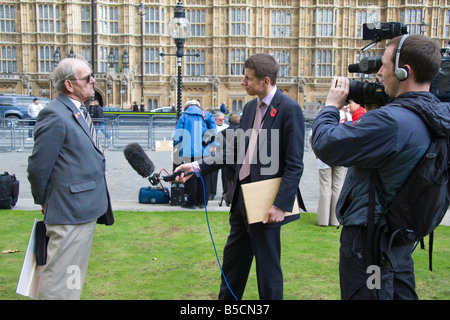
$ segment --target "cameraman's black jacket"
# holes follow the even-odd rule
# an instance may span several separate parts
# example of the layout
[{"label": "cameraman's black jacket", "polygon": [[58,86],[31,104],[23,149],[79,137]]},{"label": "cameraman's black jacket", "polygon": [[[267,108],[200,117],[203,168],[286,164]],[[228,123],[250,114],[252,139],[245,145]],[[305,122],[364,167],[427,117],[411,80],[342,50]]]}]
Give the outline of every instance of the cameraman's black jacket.
[{"label": "cameraman's black jacket", "polygon": [[[441,136],[448,136],[450,132],[450,103],[442,103],[435,96],[428,92],[408,92],[400,95],[381,108],[367,112],[355,123],[347,123],[339,124],[339,110],[333,106],[327,106],[318,115],[313,125],[312,147],[317,157],[332,167],[338,165],[349,167],[348,173],[341,192],[336,212],[339,222],[345,226],[352,225],[367,225],[368,191],[370,169],[377,168],[379,173],[386,202],[391,201],[429,145],[431,133]],[[375,212],[377,221],[382,210],[377,198]]]}]

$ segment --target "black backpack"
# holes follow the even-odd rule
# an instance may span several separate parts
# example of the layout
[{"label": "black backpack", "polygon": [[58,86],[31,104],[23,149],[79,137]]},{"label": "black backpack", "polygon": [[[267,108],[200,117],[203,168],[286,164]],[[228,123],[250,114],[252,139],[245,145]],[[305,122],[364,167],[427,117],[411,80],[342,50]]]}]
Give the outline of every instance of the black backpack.
[{"label": "black backpack", "polygon": [[[380,254],[380,250],[388,253],[392,245],[404,245],[423,240],[425,236],[430,235],[430,263],[429,267],[432,271],[431,260],[432,243],[434,229],[439,225],[447,211],[450,203],[450,191],[448,182],[449,174],[449,155],[448,150],[449,142],[448,137],[433,137],[430,145],[390,204],[383,203],[383,198],[380,179],[376,170],[372,170],[371,179],[369,186],[369,197],[368,236],[373,237],[375,246],[370,253],[378,264],[384,258]],[[381,204],[385,207],[385,211],[377,227],[374,226],[374,205],[375,191],[379,195]]]},{"label": "black backpack", "polygon": [[17,203],[19,192],[19,182],[16,178],[14,174],[10,176],[7,171],[0,175],[0,209],[11,209]]}]

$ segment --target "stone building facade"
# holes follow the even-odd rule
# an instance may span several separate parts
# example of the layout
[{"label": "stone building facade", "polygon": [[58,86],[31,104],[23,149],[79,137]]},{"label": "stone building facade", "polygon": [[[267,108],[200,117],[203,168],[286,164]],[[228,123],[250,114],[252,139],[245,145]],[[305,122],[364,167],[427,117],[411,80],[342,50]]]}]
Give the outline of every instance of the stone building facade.
[{"label": "stone building facade", "polygon": [[[208,109],[217,109],[223,101],[230,111],[241,110],[249,98],[241,86],[243,63],[249,55],[259,52],[271,53],[280,64],[278,87],[301,104],[324,102],[333,76],[343,75],[360,79],[364,78],[373,79],[374,76],[348,73],[348,65],[359,61],[364,57],[382,55],[386,41],[382,41],[363,53],[362,48],[371,42],[363,39],[363,23],[384,22],[400,22],[408,26],[410,34],[422,33],[435,39],[444,48],[450,38],[450,0],[183,0],[182,4],[191,23],[191,35],[186,41],[182,60],[183,102],[196,98]],[[141,0],[145,6],[144,15],[139,14],[140,0],[86,0],[64,1],[5,0],[0,3],[0,92],[32,94],[38,96],[55,97],[48,77],[58,59],[73,55],[92,62],[96,81],[95,89],[103,105],[129,109],[134,100],[140,104],[142,94],[145,110],[176,104],[177,74],[177,58],[170,55],[176,52],[174,40],[169,36],[168,25],[173,16],[178,0]]]}]

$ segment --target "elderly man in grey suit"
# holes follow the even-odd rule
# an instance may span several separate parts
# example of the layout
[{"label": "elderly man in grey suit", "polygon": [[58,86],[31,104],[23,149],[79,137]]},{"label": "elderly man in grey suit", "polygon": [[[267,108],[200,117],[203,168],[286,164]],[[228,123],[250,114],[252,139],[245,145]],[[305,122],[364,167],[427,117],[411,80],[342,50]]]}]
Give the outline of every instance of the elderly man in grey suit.
[{"label": "elderly man in grey suit", "polygon": [[91,130],[91,119],[85,111],[84,103],[94,95],[94,80],[89,65],[83,60],[68,58],[62,60],[52,73],[51,78],[55,88],[60,93],[38,116],[34,131],[35,144],[31,155],[28,160],[28,177],[35,202],[41,205],[48,237],[47,262],[42,271],[39,294],[39,299],[79,299],[85,279],[96,223],[111,225],[114,221],[105,176],[105,158],[95,134],[95,130]]}]

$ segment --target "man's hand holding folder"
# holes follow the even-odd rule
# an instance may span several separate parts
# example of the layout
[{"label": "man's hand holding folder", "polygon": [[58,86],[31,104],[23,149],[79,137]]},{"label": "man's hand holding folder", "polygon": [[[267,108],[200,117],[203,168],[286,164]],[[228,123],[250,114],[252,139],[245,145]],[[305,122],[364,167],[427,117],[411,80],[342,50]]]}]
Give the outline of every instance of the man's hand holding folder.
[{"label": "man's hand holding folder", "polygon": [[285,214],[284,210],[282,210],[272,205],[267,212],[267,213],[263,221],[262,220],[263,224],[272,223],[276,223],[281,222],[284,220]]},{"label": "man's hand holding folder", "polygon": [[282,222],[286,216],[300,213],[297,199],[295,199],[292,212],[285,212],[282,210],[273,206],[274,201],[278,192],[281,181],[281,177],[275,178],[241,185],[247,214],[248,223],[250,224],[259,222],[270,223]]}]

